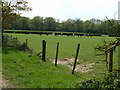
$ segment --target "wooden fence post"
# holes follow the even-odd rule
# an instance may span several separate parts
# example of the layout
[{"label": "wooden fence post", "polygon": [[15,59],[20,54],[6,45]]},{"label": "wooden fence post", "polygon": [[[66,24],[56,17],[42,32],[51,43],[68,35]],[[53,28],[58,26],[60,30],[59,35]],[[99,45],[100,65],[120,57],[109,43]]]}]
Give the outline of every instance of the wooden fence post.
[{"label": "wooden fence post", "polygon": [[113,50],[110,50],[109,59],[109,72],[112,72],[113,62]]},{"label": "wooden fence post", "polygon": [[81,44],[78,44],[77,51],[76,50],[76,55],[73,68],[72,73],[73,75],[74,73],[76,64],[79,51],[80,45]]},{"label": "wooden fence post", "polygon": [[57,66],[57,62],[58,54],[59,47],[59,43],[57,43],[56,55],[55,62],[55,66]]},{"label": "wooden fence post", "polygon": [[42,42],[42,60],[45,61],[46,61],[46,41],[44,39]]}]

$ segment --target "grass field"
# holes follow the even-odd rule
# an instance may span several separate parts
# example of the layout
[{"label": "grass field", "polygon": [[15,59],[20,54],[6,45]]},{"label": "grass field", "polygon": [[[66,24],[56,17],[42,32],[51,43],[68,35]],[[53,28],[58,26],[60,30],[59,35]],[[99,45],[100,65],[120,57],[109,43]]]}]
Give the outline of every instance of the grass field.
[{"label": "grass field", "polygon": [[[96,53],[94,49],[97,45],[101,45],[102,41],[105,40],[111,41],[115,39],[115,37],[104,37],[106,36],[100,37],[85,37],[69,36],[60,36],[48,35],[50,36],[43,35],[39,36],[41,35],[29,34],[9,34],[7,35],[12,35],[13,37],[17,37],[22,43],[25,42],[26,39],[28,39],[28,46],[33,49],[36,53],[38,53],[42,51],[42,40],[46,40],[47,44],[47,56],[48,58],[53,60],[55,58],[57,42],[59,42],[60,43],[59,54],[58,58],[60,59],[61,58],[75,58],[76,51],[77,47],[77,44],[80,43],[80,50],[78,59],[83,63],[90,62],[92,63],[93,62],[101,61],[102,59],[101,57],[95,56],[95,52]],[[118,62],[118,53],[116,49],[116,52],[114,54],[114,58],[116,65]]]},{"label": "grass field", "polygon": [[113,37],[85,37],[69,36],[56,36],[52,35],[48,36],[44,35],[39,36],[41,35],[30,34],[26,35],[28,34],[10,34],[8,35],[13,35],[13,36],[18,38],[20,41],[21,42],[25,42],[26,39],[28,39],[28,43],[30,48],[32,48],[35,52],[39,53],[41,51],[42,45],[42,40],[46,40],[47,44],[47,57],[51,58],[55,58],[55,55],[57,43],[58,41],[60,44],[59,54],[59,58],[70,58],[75,57],[76,50],[78,42],[79,44],[80,42],[80,49],[79,58],[84,59],[93,59],[91,60],[95,59],[95,52],[94,48],[99,44],[101,44],[103,40],[111,40],[109,41],[116,39]]},{"label": "grass field", "polygon": [[[94,49],[96,46],[97,45],[102,43],[102,40],[113,40],[116,38],[110,37],[86,37],[66,36],[56,36],[52,35],[48,36],[42,35],[43,36],[31,34],[9,34],[7,35],[12,35],[13,37],[17,37],[20,41],[21,43],[25,42],[25,39],[28,39],[28,43],[30,48],[31,48],[37,53],[39,53],[41,50],[41,45],[42,40],[46,40],[47,44],[47,61],[45,64],[40,58],[34,57],[28,57],[29,55],[23,52],[17,51],[12,50],[14,51],[8,50],[11,51],[7,54],[3,54],[3,72],[4,78],[9,80],[12,81],[13,81],[13,85],[16,85],[16,87],[29,87],[36,88],[34,87],[51,88],[68,88],[75,87],[74,85],[79,82],[95,77],[101,79],[102,79],[103,75],[108,73],[108,69],[103,61],[101,57],[99,57],[95,56],[95,52]],[[82,64],[97,63],[95,62],[99,63],[95,65],[92,67],[93,70],[87,73],[75,72],[75,76],[71,74],[71,69],[67,68],[67,67],[62,65],[58,65],[58,67],[55,67],[53,63],[50,61],[53,60],[55,58],[56,46],[57,42],[61,43],[60,44],[59,55],[59,59],[62,58],[74,58],[75,56],[77,45],[79,42],[80,44],[80,51],[78,59],[79,59],[78,63]],[[116,69],[118,64],[118,51],[116,50],[114,54],[114,69]]]}]

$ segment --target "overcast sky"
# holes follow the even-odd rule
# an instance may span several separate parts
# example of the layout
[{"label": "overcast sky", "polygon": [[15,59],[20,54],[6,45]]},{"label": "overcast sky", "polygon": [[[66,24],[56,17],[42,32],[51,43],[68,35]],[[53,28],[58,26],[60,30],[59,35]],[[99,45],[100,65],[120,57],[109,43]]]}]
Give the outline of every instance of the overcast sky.
[{"label": "overcast sky", "polygon": [[82,20],[90,20],[91,18],[102,19],[100,20],[106,19],[106,15],[109,19],[114,19],[116,18],[117,20],[118,14],[117,16],[118,12],[118,1],[120,1],[120,0],[26,0],[29,4],[29,6],[31,6],[33,10],[29,12],[25,12],[21,15],[24,16],[32,18],[35,16],[46,17],[54,17],[55,19],[66,20],[69,18],[73,19],[80,18]]}]

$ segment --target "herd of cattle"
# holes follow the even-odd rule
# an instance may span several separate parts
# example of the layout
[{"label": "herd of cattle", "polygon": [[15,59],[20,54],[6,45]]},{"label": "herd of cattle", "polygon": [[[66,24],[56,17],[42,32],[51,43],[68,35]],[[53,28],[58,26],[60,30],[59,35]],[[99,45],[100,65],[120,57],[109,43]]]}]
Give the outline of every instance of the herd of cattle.
[{"label": "herd of cattle", "polygon": [[[77,37],[82,36],[89,36],[87,37],[96,36],[102,36],[102,34],[84,34],[76,33],[64,32],[66,33],[62,32],[61,33],[55,32],[38,32],[30,31],[28,32],[24,31],[4,31],[4,33],[13,33],[26,34],[33,34],[46,35],[53,35],[57,36],[60,35],[73,36],[79,36]],[[120,35],[111,34],[113,35],[109,35],[107,36],[114,37],[120,37]]]}]

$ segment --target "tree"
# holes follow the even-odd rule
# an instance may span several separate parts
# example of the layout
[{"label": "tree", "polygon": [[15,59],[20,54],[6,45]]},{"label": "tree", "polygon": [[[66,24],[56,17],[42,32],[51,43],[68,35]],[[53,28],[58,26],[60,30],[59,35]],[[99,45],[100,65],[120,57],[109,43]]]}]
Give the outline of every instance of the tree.
[{"label": "tree", "polygon": [[109,27],[111,27],[111,31],[108,32],[111,34],[113,34],[120,35],[120,20],[116,20],[113,19],[109,20],[108,19]]},{"label": "tree", "polygon": [[75,28],[74,23],[75,20],[69,19],[66,20],[68,21],[62,21],[60,25],[60,29],[61,31],[65,31],[70,32],[75,30],[74,26]]},{"label": "tree", "polygon": [[11,28],[15,30],[29,30],[30,28],[30,18],[24,17],[19,17],[18,19],[12,22],[12,24]]},{"label": "tree", "polygon": [[46,17],[44,20],[44,30],[48,30],[46,31],[52,30],[52,31],[56,30],[56,20],[54,18],[50,17]]},{"label": "tree", "polygon": [[84,22],[85,29],[86,31],[84,32],[89,33],[93,33],[94,31],[93,32],[95,24],[92,22],[88,20]]},{"label": "tree", "polygon": [[84,28],[85,30],[84,25],[84,24],[82,20],[78,19],[76,19],[74,23],[75,25],[75,31],[80,32],[84,32]]},{"label": "tree", "polygon": [[56,31],[60,31],[60,20],[58,19],[56,19]]},{"label": "tree", "polygon": [[34,30],[43,30],[43,25],[44,21],[43,17],[35,16],[31,21],[31,29]]},{"label": "tree", "polygon": [[3,0],[2,3],[2,7],[1,6],[0,8],[2,8],[2,36],[3,38],[3,29],[6,29],[11,27],[11,25],[12,21],[18,19],[16,18],[20,17],[20,15],[19,11],[26,11],[33,10],[29,7],[28,6],[27,4],[29,3],[24,0],[8,0],[10,1],[6,0]]}]

